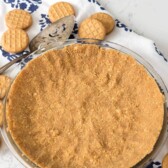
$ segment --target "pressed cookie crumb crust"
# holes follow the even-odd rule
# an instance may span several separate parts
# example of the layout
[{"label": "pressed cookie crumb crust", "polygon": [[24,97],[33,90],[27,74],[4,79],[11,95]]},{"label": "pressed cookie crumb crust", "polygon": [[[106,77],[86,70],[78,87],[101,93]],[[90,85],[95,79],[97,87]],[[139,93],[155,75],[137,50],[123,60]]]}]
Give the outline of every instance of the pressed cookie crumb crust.
[{"label": "pressed cookie crumb crust", "polygon": [[14,140],[23,153],[32,161],[42,168],[127,168],[132,167],[152,151],[162,128],[164,111],[163,106],[164,98],[159,89],[155,81],[146,71],[143,66],[139,64],[130,56],[113,49],[104,49],[94,45],[75,44],[62,49],[49,51],[43,55],[29,62],[16,78],[12,85],[8,96],[7,111],[7,116],[8,128]]}]

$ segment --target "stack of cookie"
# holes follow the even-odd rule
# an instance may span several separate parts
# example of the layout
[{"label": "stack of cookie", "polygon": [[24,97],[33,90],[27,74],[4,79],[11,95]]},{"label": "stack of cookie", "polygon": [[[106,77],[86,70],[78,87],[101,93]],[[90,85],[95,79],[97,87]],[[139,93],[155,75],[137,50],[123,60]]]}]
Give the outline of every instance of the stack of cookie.
[{"label": "stack of cookie", "polygon": [[80,38],[88,38],[93,39],[104,40],[105,36],[110,33],[114,29],[115,23],[114,19],[109,15],[108,14],[99,12],[92,15],[88,18],[83,21],[80,25],[78,34]]},{"label": "stack of cookie", "polygon": [[[88,18],[86,19],[80,24],[79,29],[78,36],[81,38],[86,38],[102,40],[104,39],[106,35],[110,33],[114,29],[115,23],[115,22],[112,16],[108,15],[109,14],[99,12],[92,15]],[[53,4],[49,9],[48,16],[49,14],[49,18],[52,23],[66,16],[71,15],[75,15],[75,11],[73,7],[70,3],[64,2],[60,2]]]},{"label": "stack of cookie", "polygon": [[28,35],[25,30],[26,29],[32,25],[32,16],[27,12],[23,10],[19,9],[15,9],[7,13],[5,18],[6,24],[8,28],[9,29],[5,32],[4,33],[2,37],[2,46],[5,51],[12,53],[18,53],[23,51],[27,47],[29,43],[29,39]]},{"label": "stack of cookie", "polygon": [[[4,97],[5,97],[11,83],[11,78],[8,77],[4,75],[0,75],[0,128],[2,126],[3,118],[3,112],[4,108],[3,101]],[[0,142],[1,144],[1,140]]]},{"label": "stack of cookie", "polygon": [[2,121],[3,116],[2,118],[3,110],[3,105],[2,101],[6,94],[8,90],[11,83],[11,78],[8,77],[4,75],[0,75],[0,125],[1,127]]},{"label": "stack of cookie", "polygon": [[[14,9],[16,10],[9,11],[6,15],[5,19],[8,29],[7,31],[3,33],[1,41],[3,49],[8,52],[11,53],[17,53],[21,52],[25,49],[26,49],[29,43],[29,38],[27,32],[24,30],[26,29],[32,25],[32,16],[27,12],[23,10],[19,9]],[[6,94],[9,87],[11,83],[11,79],[8,77],[4,75],[0,75],[0,126],[2,123],[3,105],[2,101]]]}]

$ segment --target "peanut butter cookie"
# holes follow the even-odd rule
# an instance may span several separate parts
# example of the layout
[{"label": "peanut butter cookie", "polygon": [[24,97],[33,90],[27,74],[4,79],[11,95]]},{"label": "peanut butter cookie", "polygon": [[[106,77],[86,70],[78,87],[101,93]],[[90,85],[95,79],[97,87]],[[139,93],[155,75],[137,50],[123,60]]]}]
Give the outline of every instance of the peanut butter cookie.
[{"label": "peanut butter cookie", "polygon": [[73,15],[75,15],[75,12],[73,7],[70,3],[66,2],[58,2],[52,5],[51,6],[49,9],[48,13],[50,21],[53,22],[57,21],[57,20],[62,18],[66,16]]},{"label": "peanut butter cookie", "polygon": [[109,34],[113,30],[115,25],[115,21],[114,21],[113,17],[105,13],[99,12],[100,13],[96,13],[92,15],[91,14],[91,18],[96,19],[101,22],[104,26],[106,30],[106,34]]},{"label": "peanut butter cookie", "polygon": [[86,19],[81,23],[79,27],[78,36],[81,38],[87,38],[94,39],[103,40],[105,38],[106,32],[105,28],[101,22],[96,19],[95,19],[90,18]]},{"label": "peanut butter cookie", "polygon": [[4,75],[0,75],[0,99],[3,99],[5,96],[7,92],[7,90],[8,90],[11,83],[11,79],[8,77]]},{"label": "peanut butter cookie", "polygon": [[6,51],[12,53],[18,53],[22,51],[27,48],[27,47],[29,43],[29,39],[27,34],[24,30],[20,29],[8,29],[7,31],[3,33],[2,38],[2,48]]},{"label": "peanut butter cookie", "polygon": [[32,24],[32,18],[31,14],[21,9],[15,9],[13,10],[8,12],[5,17],[7,27],[13,29],[19,28],[20,29],[25,29],[31,26]]}]

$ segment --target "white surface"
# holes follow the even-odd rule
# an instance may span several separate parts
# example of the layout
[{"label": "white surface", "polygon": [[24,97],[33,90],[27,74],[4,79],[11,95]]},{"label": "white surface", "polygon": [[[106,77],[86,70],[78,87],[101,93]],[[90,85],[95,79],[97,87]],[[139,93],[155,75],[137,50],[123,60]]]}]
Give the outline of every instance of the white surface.
[{"label": "white surface", "polygon": [[11,154],[9,154],[9,150],[4,141],[2,141],[2,138],[0,134],[0,168],[23,168],[25,167],[21,165],[17,159],[16,161],[16,158]]},{"label": "white surface", "polygon": [[168,0],[98,0],[102,5],[114,15],[114,17],[125,23],[128,27],[132,28],[135,32],[151,39],[157,44],[158,48],[162,51],[164,55],[168,58],[168,19],[166,18],[168,15]]}]

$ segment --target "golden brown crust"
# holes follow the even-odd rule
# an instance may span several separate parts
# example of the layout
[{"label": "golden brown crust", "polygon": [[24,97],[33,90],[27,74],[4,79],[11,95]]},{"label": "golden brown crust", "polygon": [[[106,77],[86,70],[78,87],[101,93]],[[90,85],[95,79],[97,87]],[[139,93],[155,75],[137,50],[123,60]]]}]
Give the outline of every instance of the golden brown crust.
[{"label": "golden brown crust", "polygon": [[155,81],[146,71],[143,66],[139,64],[131,57],[116,50],[99,48],[97,45],[82,45],[72,45],[60,50],[49,51],[43,55],[31,61],[22,71],[17,77],[12,85],[8,98],[7,111],[7,120],[10,132],[14,140],[21,150],[34,162],[42,168],[53,168],[57,167],[72,168],[82,168],[86,167],[93,168],[127,168],[133,166],[152,151],[162,127],[164,110],[163,105],[164,99]]},{"label": "golden brown crust", "polygon": [[50,6],[48,13],[50,21],[53,22],[54,22],[66,16],[73,15],[75,15],[75,12],[73,7],[70,3],[66,2],[58,2]]},{"label": "golden brown crust", "polygon": [[115,23],[114,19],[112,18],[113,17],[105,13],[99,12],[97,13],[96,13],[92,15],[91,14],[91,18],[96,19],[101,22],[104,26],[106,30],[106,34],[109,34],[114,29]]},{"label": "golden brown crust", "polygon": [[3,33],[2,40],[2,46],[5,51],[12,53],[18,53],[22,51],[27,48],[27,47],[29,43],[29,39],[27,34],[24,30],[20,29],[8,29],[7,31]]},{"label": "golden brown crust", "polygon": [[95,19],[89,18],[87,19],[86,19],[81,23],[79,27],[78,36],[81,38],[87,38],[94,39],[103,40],[105,38],[106,32],[105,28],[101,22]]},{"label": "golden brown crust", "polygon": [[0,99],[3,99],[5,96],[8,90],[11,83],[11,78],[9,78],[9,77],[4,75],[0,75]]},{"label": "golden brown crust", "polygon": [[27,12],[23,10],[19,9],[15,9],[13,10],[8,12],[5,17],[6,24],[8,28],[14,29],[18,28],[21,29],[25,29],[31,26],[32,24],[32,18],[31,14],[30,14]]}]

